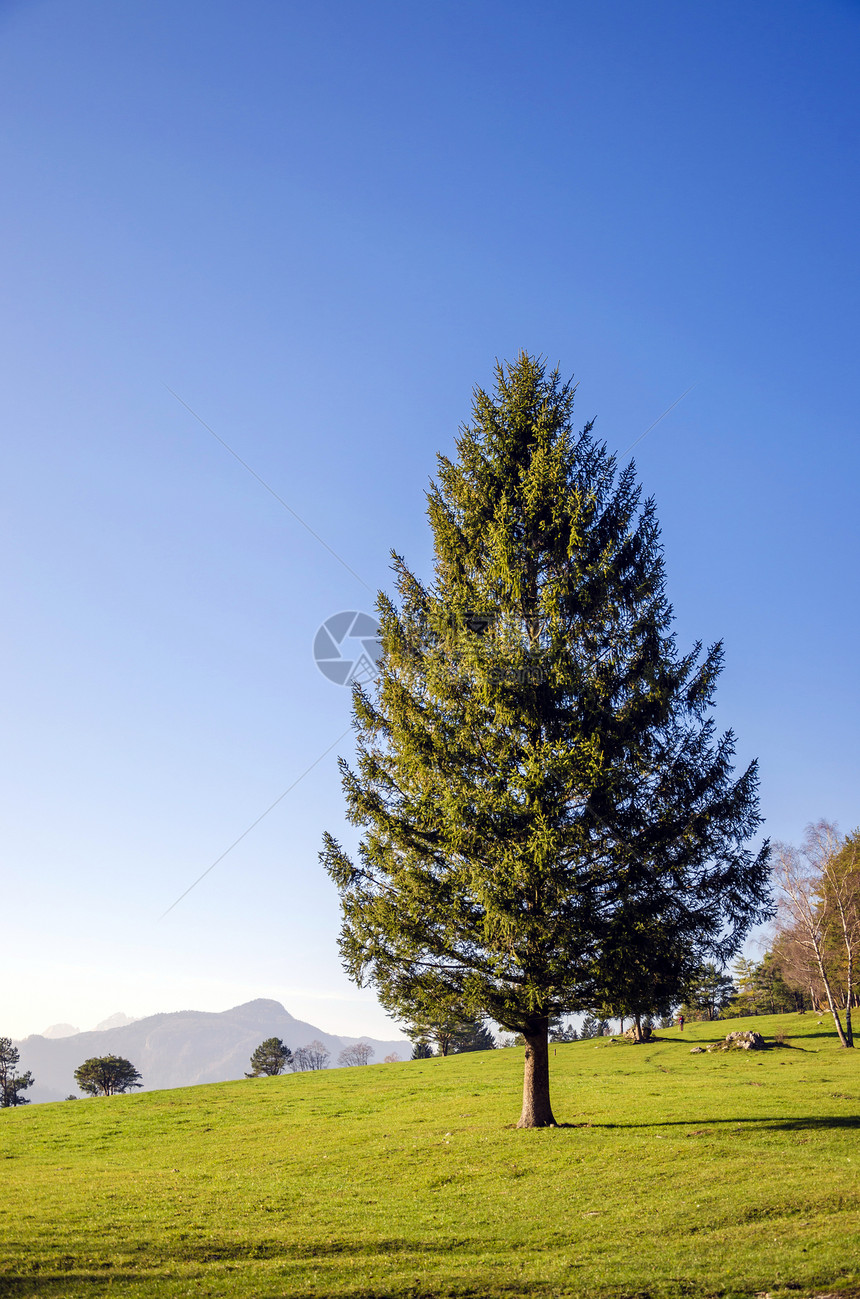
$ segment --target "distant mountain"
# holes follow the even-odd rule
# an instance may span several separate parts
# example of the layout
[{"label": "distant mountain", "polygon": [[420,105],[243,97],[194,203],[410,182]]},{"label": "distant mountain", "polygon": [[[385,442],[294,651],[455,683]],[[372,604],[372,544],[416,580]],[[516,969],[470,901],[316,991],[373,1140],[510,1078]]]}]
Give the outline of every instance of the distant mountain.
[{"label": "distant mountain", "polygon": [[62,1038],[80,1033],[80,1029],[74,1026],[64,1023],[59,1023],[46,1028],[43,1032],[42,1036],[46,1038]]},{"label": "distant mountain", "polygon": [[114,1054],[128,1059],[141,1072],[145,1091],[244,1078],[253,1049],[268,1037],[279,1037],[293,1050],[318,1038],[331,1052],[330,1065],[335,1066],[341,1049],[363,1039],[374,1048],[373,1062],[382,1062],[387,1054],[397,1052],[403,1060],[410,1057],[412,1046],[405,1040],[381,1041],[366,1037],[346,1037],[329,1034],[290,1015],[281,1004],[273,1000],[258,999],[219,1013],[187,1011],[154,1015],[114,1027],[60,1037],[33,1035],[16,1044],[20,1047],[19,1071],[31,1070],[35,1081],[27,1096],[34,1102],[61,1100],[78,1090],[73,1077],[75,1068],[90,1057]]},{"label": "distant mountain", "polygon": [[98,1023],[95,1027],[95,1031],[100,1031],[128,1025],[138,1021],[134,1017],[130,1017],[122,1012],[118,1012],[113,1015]]}]

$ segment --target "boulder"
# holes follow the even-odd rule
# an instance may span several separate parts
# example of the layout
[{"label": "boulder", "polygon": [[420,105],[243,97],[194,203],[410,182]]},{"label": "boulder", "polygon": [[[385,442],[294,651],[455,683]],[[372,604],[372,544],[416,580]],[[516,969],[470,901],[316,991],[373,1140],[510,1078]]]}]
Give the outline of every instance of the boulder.
[{"label": "boulder", "polygon": [[756,1049],[763,1049],[767,1046],[764,1039],[759,1033],[752,1031],[738,1031],[727,1034],[726,1041],[732,1047],[745,1050]]},{"label": "boulder", "polygon": [[623,1033],[626,1040],[636,1043],[648,1042],[653,1040],[651,1029],[645,1025],[638,1029],[635,1023]]},{"label": "boulder", "polygon": [[710,1044],[706,1047],[695,1047],[691,1049],[691,1054],[696,1054],[739,1050],[766,1049],[766,1042],[761,1035],[753,1031],[736,1031],[728,1034],[725,1040]]},{"label": "boulder", "polygon": [[738,1050],[766,1049],[766,1044],[764,1038],[756,1032],[750,1031],[736,1031],[728,1034],[724,1041],[711,1044],[705,1049],[709,1052],[720,1052]]}]

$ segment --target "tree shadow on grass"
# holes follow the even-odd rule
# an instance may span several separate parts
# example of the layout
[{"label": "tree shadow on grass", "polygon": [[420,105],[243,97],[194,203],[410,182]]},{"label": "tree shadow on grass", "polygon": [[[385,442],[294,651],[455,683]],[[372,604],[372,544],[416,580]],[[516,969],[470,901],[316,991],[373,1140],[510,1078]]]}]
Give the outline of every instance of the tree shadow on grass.
[{"label": "tree shadow on grass", "polygon": [[[473,1281],[449,1281],[439,1278],[426,1285],[381,1282],[370,1287],[359,1285],[349,1291],[350,1299],[394,1299],[408,1295],[410,1299],[464,1299],[468,1296],[512,1296],[546,1296],[575,1295],[575,1290],[561,1288],[557,1283],[523,1277],[511,1282],[494,1278],[484,1283],[476,1276]],[[76,1290],[90,1286],[92,1295],[115,1292],[116,1282],[146,1281],[156,1283],[178,1284],[205,1280],[205,1273],[193,1278],[154,1273],[116,1272],[112,1278],[102,1273],[42,1273],[27,1277],[0,1277],[0,1295],[12,1299],[27,1299],[30,1295],[43,1299],[67,1299],[72,1284]],[[789,1286],[808,1295],[810,1299],[860,1299],[860,1287],[851,1285],[844,1289],[811,1290],[808,1285]],[[273,1277],[261,1276],[255,1294],[256,1299],[283,1299],[283,1284]],[[607,1299],[652,1299],[647,1290],[632,1290],[628,1287],[602,1286],[598,1291]],[[702,1289],[698,1294],[712,1298],[712,1291]],[[696,1290],[684,1289],[688,1297],[696,1294]]]},{"label": "tree shadow on grass", "polygon": [[[279,1260],[286,1264],[329,1259],[384,1259],[389,1257],[412,1258],[417,1262],[429,1255],[449,1255],[484,1247],[472,1238],[452,1236],[435,1240],[395,1238],[369,1239],[346,1238],[299,1242],[275,1239],[252,1241],[179,1241],[166,1248],[151,1246],[149,1253],[154,1268],[168,1261],[172,1264],[187,1264],[197,1268],[215,1264],[251,1264],[263,1260]],[[144,1282],[179,1281],[185,1279],[177,1274],[168,1275],[146,1268],[107,1267],[97,1272],[83,1272],[70,1265],[68,1269],[45,1270],[28,1275],[0,1276],[0,1296],[25,1296],[30,1293],[66,1295],[70,1286],[99,1285],[106,1287],[132,1281]]]},{"label": "tree shadow on grass", "polygon": [[830,1029],[819,1032],[807,1032],[799,1033],[795,1036],[804,1040],[819,1039],[830,1039],[834,1041],[838,1041],[838,1035],[834,1027]]},{"label": "tree shadow on grass", "polygon": [[83,1287],[92,1287],[93,1293],[116,1291],[118,1283],[150,1282],[154,1284],[180,1281],[180,1277],[155,1272],[115,1269],[91,1273],[67,1271],[41,1272],[28,1276],[0,1276],[0,1297],[11,1299],[25,1299],[33,1294],[48,1299],[53,1296],[63,1299]]},{"label": "tree shadow on grass", "polygon": [[[0,1276],[0,1295],[6,1299],[28,1299],[31,1295],[43,1299],[63,1299],[86,1288],[88,1295],[116,1294],[118,1285],[143,1282],[157,1286],[163,1283],[180,1287],[199,1282],[214,1282],[214,1274],[201,1270],[183,1276],[149,1271],[111,1269],[109,1273],[59,1272],[43,1272],[28,1276]],[[349,1291],[350,1299],[392,1299],[407,1295],[412,1299],[463,1299],[467,1296],[557,1296],[560,1292],[556,1283],[522,1277],[510,1282],[497,1277],[488,1278],[484,1283],[477,1274],[472,1281],[449,1280],[439,1277],[423,1285],[416,1282],[403,1284],[399,1281],[388,1284],[383,1280],[368,1286],[359,1284]],[[283,1299],[284,1283],[271,1275],[261,1275],[255,1281],[255,1299]],[[388,1249],[387,1253],[413,1253],[418,1260],[429,1252],[450,1252],[450,1248],[422,1241],[410,1242],[382,1242],[403,1246],[401,1251]],[[364,1242],[353,1245],[356,1253],[370,1254],[374,1251]],[[630,1292],[619,1292],[618,1299],[634,1299]]]},{"label": "tree shadow on grass", "polygon": [[390,1238],[372,1239],[347,1237],[314,1241],[273,1240],[247,1243],[232,1241],[217,1244],[210,1241],[196,1245],[190,1241],[181,1242],[170,1254],[171,1260],[196,1263],[229,1262],[247,1262],[263,1258],[297,1262],[349,1257],[362,1258],[405,1256],[447,1255],[480,1247],[480,1243],[469,1238],[453,1236],[429,1241],[415,1238]]},{"label": "tree shadow on grass", "polygon": [[561,1123],[556,1126],[561,1129],[584,1129],[621,1131],[663,1128],[685,1128],[696,1129],[704,1126],[709,1128],[746,1126],[755,1130],[778,1131],[801,1131],[852,1130],[860,1129],[860,1115],[845,1116],[803,1116],[792,1118],[766,1116],[668,1120],[660,1122],[626,1123],[602,1122]]}]

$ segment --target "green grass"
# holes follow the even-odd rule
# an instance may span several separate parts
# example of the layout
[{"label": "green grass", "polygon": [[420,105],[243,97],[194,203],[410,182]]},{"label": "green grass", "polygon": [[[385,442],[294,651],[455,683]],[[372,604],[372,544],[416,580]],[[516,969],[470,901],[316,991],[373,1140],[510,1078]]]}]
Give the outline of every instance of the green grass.
[{"label": "green grass", "polygon": [[[588,1296],[806,1295],[860,1284],[860,1052],[840,1051],[828,1022],[809,1015],[694,1025],[661,1033],[661,1042],[645,1046],[589,1042],[558,1046],[551,1061],[557,1130],[516,1131],[523,1064],[518,1050],[29,1107],[0,1113],[0,1293],[18,1297],[171,1296],[403,1295]],[[769,1036],[784,1028],[790,1045],[765,1052],[690,1055],[690,1046],[751,1026]]]}]

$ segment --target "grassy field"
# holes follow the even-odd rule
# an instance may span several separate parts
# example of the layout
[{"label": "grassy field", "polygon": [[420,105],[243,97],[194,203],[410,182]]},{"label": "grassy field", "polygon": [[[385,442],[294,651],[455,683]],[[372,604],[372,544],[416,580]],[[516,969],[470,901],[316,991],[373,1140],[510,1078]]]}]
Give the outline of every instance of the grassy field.
[{"label": "grassy field", "polygon": [[[0,1294],[16,1296],[255,1296],[580,1296],[812,1295],[839,1289],[860,1294],[860,1052],[839,1051],[829,1022],[810,1014],[673,1028],[649,1046],[589,1042],[558,1046],[552,1059],[556,1129],[517,1132],[522,1066],[520,1049],[24,1108],[0,1113],[0,1157],[5,1174],[0,1209]],[[764,1052],[690,1055],[690,1048],[742,1027],[787,1034],[787,1045]]]}]

